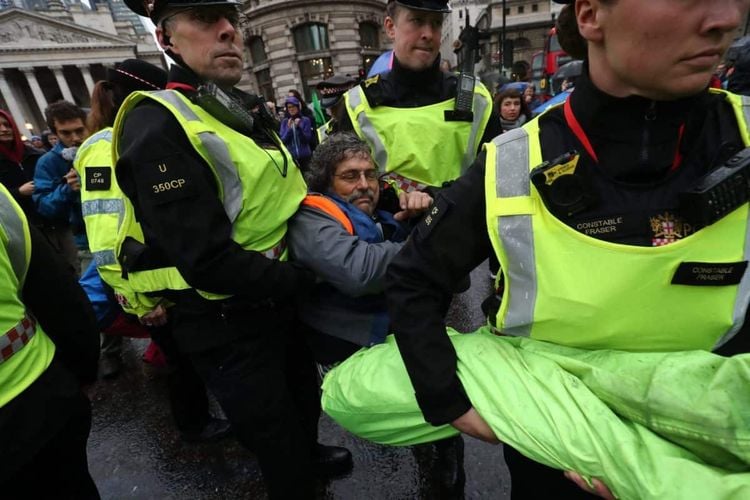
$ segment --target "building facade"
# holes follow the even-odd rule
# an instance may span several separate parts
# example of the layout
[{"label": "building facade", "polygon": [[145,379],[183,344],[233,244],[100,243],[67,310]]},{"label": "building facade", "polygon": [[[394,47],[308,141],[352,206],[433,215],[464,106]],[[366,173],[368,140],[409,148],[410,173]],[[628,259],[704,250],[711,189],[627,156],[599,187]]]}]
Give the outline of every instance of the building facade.
[{"label": "building facade", "polygon": [[467,13],[471,24],[490,34],[482,43],[480,50],[481,60],[476,66],[476,72],[488,86],[494,86],[502,74],[510,77],[510,66],[503,68],[502,40],[504,31],[506,40],[510,40],[512,44],[512,61],[524,61],[531,63],[533,54],[543,50],[546,38],[562,6],[550,0],[507,0],[503,1],[457,0],[452,2],[453,12],[447,16],[443,26],[442,54],[455,66],[459,61],[452,53],[453,44],[465,24]]},{"label": "building facade", "polygon": [[289,89],[297,89],[309,100],[317,83],[335,74],[357,76],[368,68],[377,56],[389,47],[382,27],[385,14],[385,0],[250,0],[245,3],[244,11],[247,23],[244,29],[244,38],[246,49],[246,73],[240,86],[263,96],[268,100],[281,104]]},{"label": "building facade", "polygon": [[149,33],[138,35],[131,21],[115,21],[107,5],[98,4],[95,11],[78,3],[65,7],[59,0],[50,0],[44,13],[14,7],[0,10],[0,107],[9,111],[18,125],[26,135],[38,134],[46,128],[43,113],[48,104],[62,98],[83,107],[89,107],[91,92],[96,81],[105,77],[105,69],[127,58],[139,58],[165,68],[163,56]]}]

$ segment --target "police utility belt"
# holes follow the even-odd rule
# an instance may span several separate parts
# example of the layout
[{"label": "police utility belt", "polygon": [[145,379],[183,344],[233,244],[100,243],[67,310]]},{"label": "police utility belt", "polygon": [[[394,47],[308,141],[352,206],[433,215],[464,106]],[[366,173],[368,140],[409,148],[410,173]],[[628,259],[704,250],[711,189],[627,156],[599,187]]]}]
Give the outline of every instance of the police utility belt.
[{"label": "police utility belt", "polygon": [[[685,220],[696,228],[705,227],[719,220],[744,204],[750,199],[750,148],[746,148],[701,178],[689,189],[679,194],[679,210]],[[577,171],[576,166],[579,155],[576,151],[570,151],[551,161],[545,162],[531,171],[530,178],[549,210],[558,217],[571,217],[597,205],[599,199],[587,176]]]}]

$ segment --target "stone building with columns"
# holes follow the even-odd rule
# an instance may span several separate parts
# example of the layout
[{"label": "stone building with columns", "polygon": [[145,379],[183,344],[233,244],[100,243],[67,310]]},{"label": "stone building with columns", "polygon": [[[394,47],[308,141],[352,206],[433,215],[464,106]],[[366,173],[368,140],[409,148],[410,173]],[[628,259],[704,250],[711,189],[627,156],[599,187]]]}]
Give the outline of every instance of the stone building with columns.
[{"label": "stone building with columns", "polygon": [[26,135],[37,134],[46,128],[43,112],[49,103],[63,98],[83,107],[89,107],[91,92],[96,81],[105,77],[105,68],[125,59],[138,57],[161,67],[165,67],[164,59],[150,34],[138,35],[130,21],[114,21],[106,5],[99,4],[97,10],[87,10],[80,4],[65,7],[59,0],[51,0],[47,11],[43,12],[12,8],[0,10],[0,107],[9,111]]},{"label": "stone building with columns", "polygon": [[246,74],[239,86],[264,96],[268,100],[280,103],[290,88],[298,89],[309,100],[312,91],[317,83],[335,74],[358,76],[360,70],[365,70],[380,53],[390,47],[382,27],[385,14],[386,0],[247,0],[244,5],[246,23],[243,31],[246,48]]}]

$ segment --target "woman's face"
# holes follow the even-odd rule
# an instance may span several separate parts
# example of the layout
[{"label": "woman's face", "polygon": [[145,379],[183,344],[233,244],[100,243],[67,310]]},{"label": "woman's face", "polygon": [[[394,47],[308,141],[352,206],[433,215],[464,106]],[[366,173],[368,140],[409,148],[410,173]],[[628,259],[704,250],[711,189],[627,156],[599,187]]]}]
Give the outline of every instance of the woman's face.
[{"label": "woman's face", "polygon": [[602,90],[618,97],[634,94],[655,99],[673,99],[694,94],[706,87],[713,72],[735,36],[737,28],[748,12],[750,0],[616,0],[604,3],[600,0],[577,0],[576,11],[581,33],[589,42],[590,77]]},{"label": "woman's face", "polygon": [[299,114],[299,107],[293,104],[287,104],[287,110],[290,116],[295,116]]},{"label": "woman's face", "polygon": [[12,127],[8,121],[5,117],[0,115],[0,143],[12,143],[14,140],[14,135]]},{"label": "woman's face", "polygon": [[520,98],[516,97],[504,97],[501,103],[500,110],[501,117],[508,121],[513,121],[517,120],[520,114],[521,107],[521,103]]}]

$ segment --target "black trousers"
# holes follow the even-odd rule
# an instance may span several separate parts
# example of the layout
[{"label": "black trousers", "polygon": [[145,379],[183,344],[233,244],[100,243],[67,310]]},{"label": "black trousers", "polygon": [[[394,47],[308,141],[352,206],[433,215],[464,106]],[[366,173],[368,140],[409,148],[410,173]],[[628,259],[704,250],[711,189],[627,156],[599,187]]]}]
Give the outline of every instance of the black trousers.
[{"label": "black trousers", "polygon": [[256,454],[271,499],[297,499],[314,498],[314,479],[312,455],[317,442],[317,427],[320,410],[315,368],[309,349],[297,332],[293,316],[288,312],[273,311],[268,313],[272,319],[259,325],[257,313],[251,317],[235,314],[224,320],[230,328],[242,329],[243,335],[224,345],[200,352],[191,352],[189,356],[198,373],[218,400],[232,425],[234,434],[242,444]]},{"label": "black trousers", "polygon": [[180,351],[172,334],[173,321],[170,314],[170,320],[166,325],[159,327],[152,327],[148,329],[152,339],[162,351],[166,359],[168,367],[167,382],[168,395],[172,417],[178,431],[185,433],[200,433],[210,420],[209,404],[205,385],[187,356]]},{"label": "black trousers", "polygon": [[41,499],[82,500],[100,499],[99,494],[88,470],[86,446],[91,426],[91,406],[86,396],[75,387],[71,387],[69,382],[75,383],[70,373],[54,363],[33,385],[2,409],[5,414],[0,432],[13,434],[12,442],[5,442],[0,453],[5,469],[17,467],[10,475],[0,474],[0,498],[10,500]]}]

